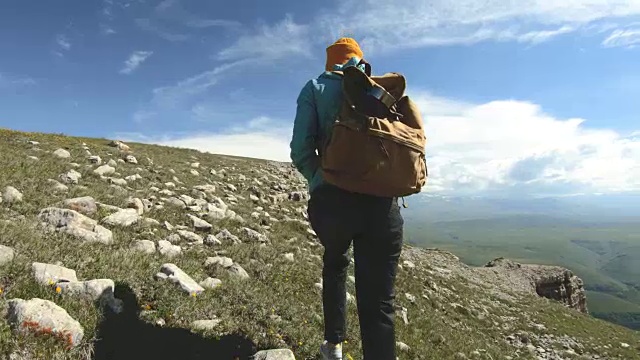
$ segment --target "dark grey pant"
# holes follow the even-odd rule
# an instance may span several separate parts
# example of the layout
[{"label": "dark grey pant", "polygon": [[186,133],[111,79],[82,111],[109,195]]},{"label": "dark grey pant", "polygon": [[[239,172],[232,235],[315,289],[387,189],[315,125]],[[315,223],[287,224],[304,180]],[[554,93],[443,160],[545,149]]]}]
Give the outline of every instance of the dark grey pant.
[{"label": "dark grey pant", "polygon": [[395,313],[393,303],[395,296],[394,286],[399,258],[402,249],[404,220],[401,215],[396,199],[376,197],[348,192],[329,185],[323,185],[312,192],[308,209],[310,223],[324,247],[323,268],[323,304],[325,328],[325,339],[332,343],[340,343],[345,339],[346,325],[346,278],[349,261],[347,254],[352,242],[354,246],[356,293],[364,360],[396,360],[394,317]]}]

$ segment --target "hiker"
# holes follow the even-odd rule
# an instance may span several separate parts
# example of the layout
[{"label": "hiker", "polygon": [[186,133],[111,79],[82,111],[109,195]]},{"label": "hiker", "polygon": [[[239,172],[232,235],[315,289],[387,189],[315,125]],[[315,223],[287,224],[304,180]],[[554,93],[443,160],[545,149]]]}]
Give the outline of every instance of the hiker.
[{"label": "hiker", "polygon": [[357,307],[359,316],[364,360],[396,360],[394,318],[395,278],[403,241],[403,220],[396,198],[376,196],[348,191],[325,181],[321,165],[321,157],[316,151],[320,152],[332,129],[333,124],[342,104],[343,96],[341,84],[341,76],[331,72],[355,66],[364,72],[363,53],[355,39],[341,38],[326,49],[326,67],[324,72],[304,85],[297,99],[297,109],[290,146],[292,162],[308,182],[310,197],[308,205],[309,220],[324,249],[322,278],[323,282],[322,298],[324,317],[324,341],[320,346],[320,352],[324,360],[342,359],[342,345],[346,336],[346,279],[349,262],[348,251],[353,241],[354,253]]}]

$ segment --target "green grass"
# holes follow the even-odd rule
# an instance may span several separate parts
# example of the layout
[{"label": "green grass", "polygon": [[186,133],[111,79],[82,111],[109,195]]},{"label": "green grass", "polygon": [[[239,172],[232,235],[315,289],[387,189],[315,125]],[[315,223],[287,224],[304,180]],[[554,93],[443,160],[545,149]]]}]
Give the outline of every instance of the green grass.
[{"label": "green grass", "polygon": [[583,279],[587,290],[610,295],[606,297],[601,296],[594,299],[598,309],[604,312],[614,311],[620,302],[629,302],[640,307],[640,299],[636,289],[640,288],[640,249],[637,245],[640,241],[640,224],[627,222],[613,223],[591,223],[537,215],[454,221],[427,222],[421,223],[414,220],[420,217],[416,214],[412,214],[413,221],[408,227],[408,235],[412,243],[418,246],[436,247],[452,251],[468,264],[480,266],[497,257],[505,257],[520,262],[565,266]]},{"label": "green grass", "polygon": [[[1,300],[38,297],[50,300],[67,310],[86,329],[82,345],[67,351],[54,340],[37,336],[16,336],[5,321],[0,319],[0,358],[7,358],[13,352],[21,352],[26,358],[49,359],[89,359],[103,318],[96,306],[89,302],[57,294],[53,289],[36,284],[31,275],[32,262],[60,262],[77,271],[79,279],[108,278],[130,287],[138,299],[138,306],[154,310],[144,318],[151,323],[163,318],[166,328],[189,328],[191,321],[216,317],[222,321],[217,328],[201,335],[212,340],[226,334],[243,334],[254,342],[258,349],[290,348],[298,359],[316,359],[318,346],[322,339],[322,307],[320,294],[314,286],[321,276],[321,249],[307,232],[307,226],[293,222],[273,222],[269,230],[261,229],[251,215],[255,207],[249,200],[249,187],[257,177],[265,190],[276,184],[289,184],[291,190],[305,190],[302,179],[287,177],[281,167],[260,160],[205,154],[198,151],[129,143],[140,164],[119,164],[117,170],[122,178],[139,172],[143,179],[129,184],[126,193],[119,193],[90,171],[81,143],[86,142],[94,155],[100,155],[104,162],[120,157],[105,139],[87,139],[0,130],[0,189],[10,184],[24,193],[24,202],[10,206],[0,203],[0,218],[9,221],[0,223],[0,243],[15,248],[16,256],[13,262],[0,269]],[[580,315],[543,299],[521,295],[512,303],[494,297],[462,277],[447,278],[431,275],[432,267],[426,258],[414,269],[400,269],[397,285],[397,304],[408,309],[409,325],[397,317],[397,340],[408,344],[411,351],[399,354],[400,359],[451,359],[458,351],[468,355],[482,349],[480,359],[501,359],[507,356],[517,357],[517,349],[503,341],[506,336],[520,329],[529,330],[527,316],[547,325],[554,333],[575,336],[589,346],[594,353],[621,356],[625,359],[640,359],[638,355],[614,346],[612,350],[597,347],[608,343],[627,342],[635,349],[640,345],[640,334]],[[159,255],[145,255],[132,252],[129,247],[135,239],[161,240],[172,233],[161,227],[153,228],[136,225],[125,229],[113,228],[115,241],[113,245],[85,244],[67,235],[46,233],[34,225],[38,211],[68,198],[89,195],[106,204],[124,206],[129,195],[144,198],[160,196],[149,189],[153,186],[163,188],[175,175],[182,183],[174,192],[189,195],[193,186],[224,181],[238,186],[238,195],[247,198],[229,206],[247,221],[243,224],[229,220],[214,222],[213,234],[224,228],[239,236],[239,227],[248,226],[266,233],[272,243],[265,247],[246,242],[236,245],[186,247],[182,256],[169,260]],[[153,276],[165,262],[173,262],[198,282],[208,276],[220,277],[224,285],[192,298],[171,284],[153,281]],[[203,265],[207,257],[214,256],[215,251],[223,251],[250,274],[250,280],[237,281],[222,273],[210,273]],[[53,193],[46,181],[72,168],[69,162],[77,162],[83,176],[79,186],[71,186],[68,194]],[[356,306],[349,304],[348,342],[344,349],[356,359],[361,358]],[[177,225],[191,225],[186,212],[168,206],[161,210],[152,210],[143,216]],[[286,202],[260,205],[273,216],[282,219],[285,212],[294,218],[305,202]],[[427,282],[448,290],[426,298],[422,297]],[[56,159],[49,153],[60,147],[66,148],[73,154],[70,160]],[[190,175],[190,162],[200,161],[199,176]],[[223,180],[208,173],[210,169],[227,171]],[[281,255],[294,252],[296,262],[288,262]],[[416,303],[409,303],[404,293],[416,295]],[[38,152],[27,140],[40,141]],[[219,186],[215,193],[226,201],[224,192]],[[460,303],[465,311],[453,309],[452,303]],[[274,314],[281,317],[280,323],[269,319]],[[247,177],[246,182],[237,181],[240,173]],[[107,214],[103,212],[92,217],[98,220]],[[354,285],[349,284],[348,291],[355,295]],[[29,160],[28,155],[40,157],[39,161]],[[480,315],[481,304],[489,310]],[[533,359],[520,353],[519,359]],[[25,220],[15,220],[22,214]]]}]

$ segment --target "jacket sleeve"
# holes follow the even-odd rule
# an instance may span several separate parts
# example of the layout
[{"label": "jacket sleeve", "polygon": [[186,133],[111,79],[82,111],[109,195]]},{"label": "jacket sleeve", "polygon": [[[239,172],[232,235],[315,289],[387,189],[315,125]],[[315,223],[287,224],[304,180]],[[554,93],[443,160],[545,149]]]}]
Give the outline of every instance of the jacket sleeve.
[{"label": "jacket sleeve", "polygon": [[318,116],[313,91],[313,84],[309,80],[302,89],[297,99],[297,108],[294,122],[292,138],[290,145],[290,156],[294,165],[310,184],[319,166],[319,157],[316,153],[316,143],[318,124]]}]

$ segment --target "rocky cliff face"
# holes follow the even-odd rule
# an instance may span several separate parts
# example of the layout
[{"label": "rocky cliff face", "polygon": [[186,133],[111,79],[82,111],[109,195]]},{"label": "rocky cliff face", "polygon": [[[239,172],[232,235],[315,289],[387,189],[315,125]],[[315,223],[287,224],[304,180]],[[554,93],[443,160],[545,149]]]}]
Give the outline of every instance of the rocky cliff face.
[{"label": "rocky cliff face", "polygon": [[522,278],[529,281],[531,287],[539,296],[558,301],[573,309],[588,314],[587,301],[583,285],[583,281],[568,269],[556,266],[535,265],[529,264],[521,264],[502,258],[498,258],[488,263],[485,267],[492,268],[502,268],[513,276]]}]

